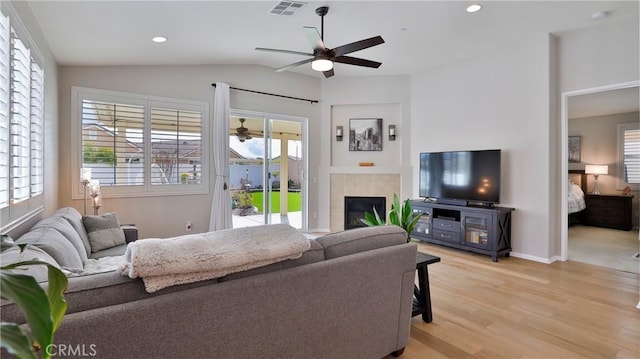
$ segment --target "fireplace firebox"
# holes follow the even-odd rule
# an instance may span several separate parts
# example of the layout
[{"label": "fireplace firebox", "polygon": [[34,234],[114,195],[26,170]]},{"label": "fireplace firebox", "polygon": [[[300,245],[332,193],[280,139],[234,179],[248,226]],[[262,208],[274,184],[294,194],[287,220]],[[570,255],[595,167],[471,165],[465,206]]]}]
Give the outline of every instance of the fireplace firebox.
[{"label": "fireplace firebox", "polygon": [[344,219],[344,230],[349,229],[367,226],[359,220],[364,218],[364,213],[369,212],[373,213],[373,208],[375,208],[381,219],[386,220],[386,197],[367,197],[345,196]]}]

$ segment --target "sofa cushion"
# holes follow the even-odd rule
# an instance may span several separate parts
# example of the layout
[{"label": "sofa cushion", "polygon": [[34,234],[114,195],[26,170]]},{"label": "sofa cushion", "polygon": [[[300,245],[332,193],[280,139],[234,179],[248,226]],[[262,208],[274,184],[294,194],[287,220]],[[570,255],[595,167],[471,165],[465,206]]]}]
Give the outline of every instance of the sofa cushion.
[{"label": "sofa cushion", "polygon": [[80,257],[83,262],[88,258],[86,252],[83,242],[76,230],[73,227],[67,220],[61,217],[51,217],[42,220],[35,225],[32,229],[42,228],[49,227],[53,228],[62,234],[73,246],[78,253]]},{"label": "sofa cushion", "polygon": [[330,234],[315,239],[325,249],[325,258],[329,259],[343,256],[374,249],[406,243],[406,232],[401,228],[394,225],[388,225],[384,226],[366,227],[352,229],[341,232]]},{"label": "sofa cushion", "polygon": [[86,256],[89,256],[91,253],[91,249],[88,236],[85,229],[82,219],[82,215],[74,208],[70,207],[66,207],[58,210],[54,213],[53,217],[59,217],[63,218],[69,222],[76,231],[80,237],[85,248]]},{"label": "sofa cushion", "polygon": [[83,263],[77,251],[69,241],[62,234],[52,227],[42,227],[30,231],[22,235],[16,242],[19,244],[30,244],[41,249],[49,255],[63,268],[71,270],[82,270]]},{"label": "sofa cushion", "polygon": [[106,213],[106,214],[95,216],[83,216],[83,222],[88,235],[91,248],[91,252],[95,253],[106,249],[125,244],[126,243],[124,233],[120,225],[116,214],[112,213]]},{"label": "sofa cushion", "polygon": [[[58,268],[60,268],[59,264],[55,260],[55,259],[39,248],[34,246],[26,246],[22,252],[21,252],[19,247],[10,248],[0,254],[0,262],[3,266],[23,261],[27,261],[35,259],[39,259],[52,265]],[[38,282],[43,282],[48,280],[48,270],[46,265],[29,265],[20,267],[21,269],[14,270],[15,273],[33,276]]]},{"label": "sofa cushion", "polygon": [[127,246],[127,244],[124,244],[106,249],[96,252],[92,253],[89,258],[93,259],[97,259],[110,256],[123,256],[125,253]]}]

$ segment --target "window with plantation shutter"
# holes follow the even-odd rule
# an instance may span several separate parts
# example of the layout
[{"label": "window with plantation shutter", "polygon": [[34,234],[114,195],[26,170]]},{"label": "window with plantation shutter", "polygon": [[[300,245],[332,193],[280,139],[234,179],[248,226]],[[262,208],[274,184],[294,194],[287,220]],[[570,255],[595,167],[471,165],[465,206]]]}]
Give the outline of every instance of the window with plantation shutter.
[{"label": "window with plantation shutter", "polygon": [[100,101],[84,99],[82,103],[82,163],[81,168],[91,168],[92,180],[99,180],[100,186],[135,186],[144,185],[144,144],[143,140],[145,111],[144,106],[119,102]]},{"label": "window with plantation shutter", "polygon": [[28,33],[9,4],[2,2],[0,17],[0,231],[8,231],[23,223],[43,209],[44,174],[43,168],[44,160],[44,122],[45,76],[42,56]]},{"label": "window with plantation shutter", "polygon": [[618,124],[618,148],[619,168],[618,173],[620,173],[618,187],[620,189],[628,185],[632,186],[634,190],[638,190],[640,182],[640,125],[637,123]]},{"label": "window with plantation shutter", "polygon": [[10,147],[9,142],[9,111],[10,89],[10,40],[9,17],[0,12],[0,209],[9,206],[9,151]]},{"label": "window with plantation shutter", "polygon": [[80,180],[81,168],[91,168],[91,179],[99,181],[103,198],[135,196],[148,196],[208,193],[207,147],[207,123],[203,120],[208,117],[208,103],[77,87],[72,87],[72,106],[78,114],[72,116],[72,126],[77,129],[78,136],[72,146],[78,149],[77,154],[72,152],[72,161],[76,164],[73,177],[73,197],[79,199],[84,195]]},{"label": "window with plantation shutter", "polygon": [[151,178],[151,185],[170,184],[179,184],[196,183],[202,181],[202,113],[196,111],[180,110],[165,108],[151,108],[151,143],[152,161],[157,167],[152,167]]},{"label": "window with plantation shutter", "polygon": [[30,192],[30,112],[31,89],[30,51],[17,36],[12,29],[11,36],[11,72],[10,131],[10,158],[11,176],[10,185],[12,190],[11,201],[15,203],[29,198]]},{"label": "window with plantation shutter", "polygon": [[43,165],[44,157],[44,101],[44,72],[38,64],[32,61],[31,68],[31,107],[30,140],[30,166],[30,174],[31,196],[43,193],[44,181]]}]

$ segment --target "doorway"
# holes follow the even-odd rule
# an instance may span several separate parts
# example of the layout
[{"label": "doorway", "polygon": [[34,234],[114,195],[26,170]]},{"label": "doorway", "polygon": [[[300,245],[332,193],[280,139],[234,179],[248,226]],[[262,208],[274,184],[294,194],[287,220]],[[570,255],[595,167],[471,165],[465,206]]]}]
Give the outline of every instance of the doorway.
[{"label": "doorway", "polygon": [[232,219],[234,228],[267,224],[286,223],[302,231],[307,231],[307,185],[306,181],[307,157],[307,119],[301,117],[236,110],[230,110],[229,159],[229,186],[232,198]]},{"label": "doorway", "polygon": [[[569,212],[568,207],[569,186],[567,186],[567,175],[569,171],[568,141],[569,135],[569,126],[570,110],[575,110],[570,107],[580,102],[579,99],[600,94],[605,95],[619,90],[630,89],[637,89],[640,84],[639,80],[630,82],[562,93],[561,102],[561,151],[562,155],[561,162],[561,174],[562,178],[561,189],[561,199],[562,203],[561,210],[562,219],[561,230],[561,260],[573,259],[569,257],[569,225],[568,216]],[[600,103],[600,100],[596,101],[590,98],[586,103]],[[583,161],[582,165],[596,163],[586,163],[592,161]],[[593,189],[593,183],[590,183],[588,188]],[[581,116],[588,117],[583,114],[589,112],[584,112]],[[637,101],[636,103],[635,111],[637,111]],[[594,177],[590,174],[590,180]],[[591,229],[597,227],[587,227]],[[611,237],[608,233],[606,237]],[[629,112],[635,110],[628,110]],[[590,116],[597,116],[595,114]]]}]

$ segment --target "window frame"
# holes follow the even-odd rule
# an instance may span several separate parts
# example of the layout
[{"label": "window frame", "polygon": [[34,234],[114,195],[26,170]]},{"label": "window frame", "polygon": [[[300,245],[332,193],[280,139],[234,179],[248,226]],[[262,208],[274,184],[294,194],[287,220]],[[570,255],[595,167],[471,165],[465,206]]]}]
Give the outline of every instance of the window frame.
[{"label": "window frame", "polygon": [[[103,198],[118,198],[208,194],[211,174],[210,165],[211,160],[209,123],[210,103],[199,101],[171,98],[91,88],[72,86],[71,109],[71,162],[72,166],[71,175],[71,191],[72,199],[84,199],[84,190],[80,182],[80,170],[83,164],[82,147],[82,100],[102,101],[144,106],[144,129],[143,133],[144,153],[144,185],[101,186],[101,191]],[[201,183],[185,184],[174,184],[152,185],[150,180],[152,159],[151,146],[151,109],[156,107],[167,107],[178,110],[185,110],[202,112],[202,179]]]},{"label": "window frame", "polygon": [[[44,211],[44,201],[46,177],[44,170],[45,153],[44,149],[46,138],[44,124],[46,120],[46,86],[47,69],[45,65],[45,59],[14,7],[10,2],[1,2],[1,14],[8,18],[9,49],[9,89],[6,95],[9,102],[9,125],[9,131],[8,144],[11,148],[11,98],[13,91],[11,87],[13,67],[11,63],[13,59],[11,53],[12,47],[11,42],[12,30],[20,41],[29,51],[29,62],[27,70],[29,71],[29,81],[27,85],[29,89],[28,144],[28,155],[29,159],[28,174],[28,193],[27,197],[19,201],[14,202],[12,192],[13,192],[11,178],[12,174],[10,166],[11,162],[11,155],[9,151],[9,168],[8,173],[9,195],[8,204],[0,209],[0,233],[7,233],[16,228],[35,216]],[[39,183],[38,191],[33,193],[33,175],[32,156],[37,155],[32,146],[33,136],[32,127],[34,119],[31,111],[35,100],[31,94],[34,84],[32,77],[33,64],[37,65],[42,72],[41,85],[41,101],[38,105],[41,118],[39,120],[42,125],[39,144],[39,156],[41,160],[36,178]]]},{"label": "window frame", "polygon": [[640,191],[640,184],[636,183],[628,183],[624,181],[624,131],[631,130],[640,130],[640,123],[636,122],[632,122],[630,123],[621,123],[617,125],[617,171],[618,175],[616,181],[616,190],[623,190],[626,186],[630,187],[632,191]]}]

